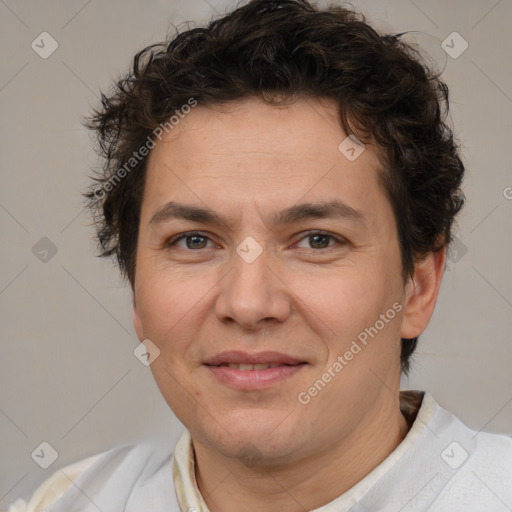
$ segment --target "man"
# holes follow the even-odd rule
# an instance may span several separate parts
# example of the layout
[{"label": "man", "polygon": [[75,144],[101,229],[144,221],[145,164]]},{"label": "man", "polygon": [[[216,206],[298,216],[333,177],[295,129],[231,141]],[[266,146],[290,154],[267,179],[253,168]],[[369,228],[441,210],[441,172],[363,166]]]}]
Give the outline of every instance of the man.
[{"label": "man", "polygon": [[114,255],[133,290],[134,325],[161,393],[186,429],[173,454],[148,444],[120,446],[61,470],[39,489],[27,506],[17,501],[11,510],[80,511],[323,511],[498,511],[512,507],[512,439],[470,430],[425,392],[399,392],[400,374],[408,371],[411,356],[433,313],[443,273],[452,224],[464,201],[460,189],[464,167],[440,107],[448,105],[448,87],[397,37],[379,35],[361,16],[340,7],[321,12],[303,0],[280,1],[256,0],[205,27],[184,32],[170,42],[146,48],[135,57],[133,67],[88,123],[97,132],[106,165],[87,195],[98,220],[98,238],[104,255]]}]

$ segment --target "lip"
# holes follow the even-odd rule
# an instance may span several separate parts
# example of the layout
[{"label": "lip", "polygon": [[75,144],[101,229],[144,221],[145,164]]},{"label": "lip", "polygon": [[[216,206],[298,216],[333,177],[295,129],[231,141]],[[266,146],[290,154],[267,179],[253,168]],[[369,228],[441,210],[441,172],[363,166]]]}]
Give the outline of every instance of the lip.
[{"label": "lip", "polygon": [[251,354],[243,351],[224,351],[206,360],[203,364],[210,366],[218,366],[222,364],[267,364],[294,365],[306,362],[283,353],[268,351],[260,352]]},{"label": "lip", "polygon": [[[278,352],[262,352],[251,354],[239,351],[227,351],[218,354],[205,362],[204,365],[213,375],[217,379],[222,383],[232,388],[239,390],[255,390],[268,388],[291,377],[300,371],[308,363],[294,357]],[[260,364],[279,365],[272,368],[258,370],[241,370],[227,366],[219,366],[227,364]]]}]

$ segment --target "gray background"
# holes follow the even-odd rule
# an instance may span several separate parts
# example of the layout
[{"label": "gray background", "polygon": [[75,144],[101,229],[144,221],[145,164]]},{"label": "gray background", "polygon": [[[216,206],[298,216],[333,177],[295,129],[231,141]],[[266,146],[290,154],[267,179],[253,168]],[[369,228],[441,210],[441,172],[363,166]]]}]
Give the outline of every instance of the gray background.
[{"label": "gray background", "polygon": [[[2,235],[2,260],[0,270],[1,345],[0,426],[0,510],[19,497],[28,497],[35,487],[60,467],[121,443],[153,436],[173,445],[182,428],[163,400],[149,372],[132,354],[138,343],[131,322],[131,294],[109,262],[95,258],[90,219],[80,199],[91,167],[99,164],[80,119],[97,103],[99,91],[109,89],[113,79],[126,69],[133,54],[146,45],[165,38],[171,24],[194,19],[198,24],[235,6],[235,2],[215,0],[149,1],[50,0],[45,2],[0,0],[0,48],[1,158],[0,223]],[[464,188],[468,202],[457,227],[458,251],[451,256],[435,316],[421,340],[411,377],[403,380],[403,388],[429,390],[441,405],[452,410],[472,428],[512,434],[512,281],[511,277],[512,225],[512,185],[511,159],[512,109],[511,37],[512,5],[511,0],[433,1],[392,0],[378,1],[353,1],[376,27],[390,33],[414,30],[421,45],[446,65],[444,77],[451,91],[451,123],[461,143],[467,174]],[[30,455],[43,440],[58,450],[58,459],[46,470],[39,468]],[[470,44],[458,58],[447,57],[439,43],[455,30]],[[43,60],[30,45],[45,30],[60,45],[52,55]],[[41,252],[49,242],[38,242],[46,236],[57,249],[56,254]]]}]

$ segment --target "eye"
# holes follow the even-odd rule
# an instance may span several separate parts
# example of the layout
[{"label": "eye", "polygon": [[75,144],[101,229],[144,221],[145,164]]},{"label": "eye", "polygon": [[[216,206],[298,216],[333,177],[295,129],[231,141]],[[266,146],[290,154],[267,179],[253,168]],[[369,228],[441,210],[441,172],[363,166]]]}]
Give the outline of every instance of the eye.
[{"label": "eye", "polygon": [[[304,247],[310,249],[325,249],[337,244],[339,245],[343,245],[347,242],[343,238],[332,235],[328,233],[322,232],[316,231],[318,232],[311,232],[300,240],[306,240],[306,243],[310,244],[310,247]],[[328,243],[332,240],[335,243],[333,244]]]},{"label": "eye", "polygon": [[[207,241],[211,241],[208,237],[203,234],[199,232],[189,232],[180,235],[170,240],[166,243],[166,247],[177,246],[184,249],[190,249],[194,250],[201,249],[205,249]],[[177,244],[184,240],[185,246]]]},{"label": "eye", "polygon": [[[338,237],[325,232],[317,231],[316,232],[312,232],[300,239],[299,243],[295,245],[301,248],[317,250],[322,249],[327,249],[336,245],[346,245],[346,240],[341,237]],[[165,245],[168,248],[176,246],[186,250],[199,250],[207,248],[208,241],[213,243],[208,236],[200,232],[186,232],[188,233],[183,233],[169,240]],[[305,247],[300,245],[304,240],[310,247]]]}]

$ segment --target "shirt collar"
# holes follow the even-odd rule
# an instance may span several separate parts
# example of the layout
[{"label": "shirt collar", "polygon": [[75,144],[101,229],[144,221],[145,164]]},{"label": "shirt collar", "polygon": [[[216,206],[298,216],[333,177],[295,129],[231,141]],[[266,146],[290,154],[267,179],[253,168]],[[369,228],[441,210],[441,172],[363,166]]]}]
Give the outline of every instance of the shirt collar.
[{"label": "shirt collar", "polygon": [[[310,512],[333,512],[341,510],[346,510],[361,499],[364,494],[390,469],[424,432],[435,413],[438,406],[429,393],[409,390],[411,391],[400,391],[400,408],[402,413],[411,427],[407,435],[391,454],[356,485],[328,504]],[[195,459],[193,446],[189,430],[185,430],[178,442],[174,451],[173,474],[177,499],[181,512],[210,512],[198,488],[195,476]]]}]

